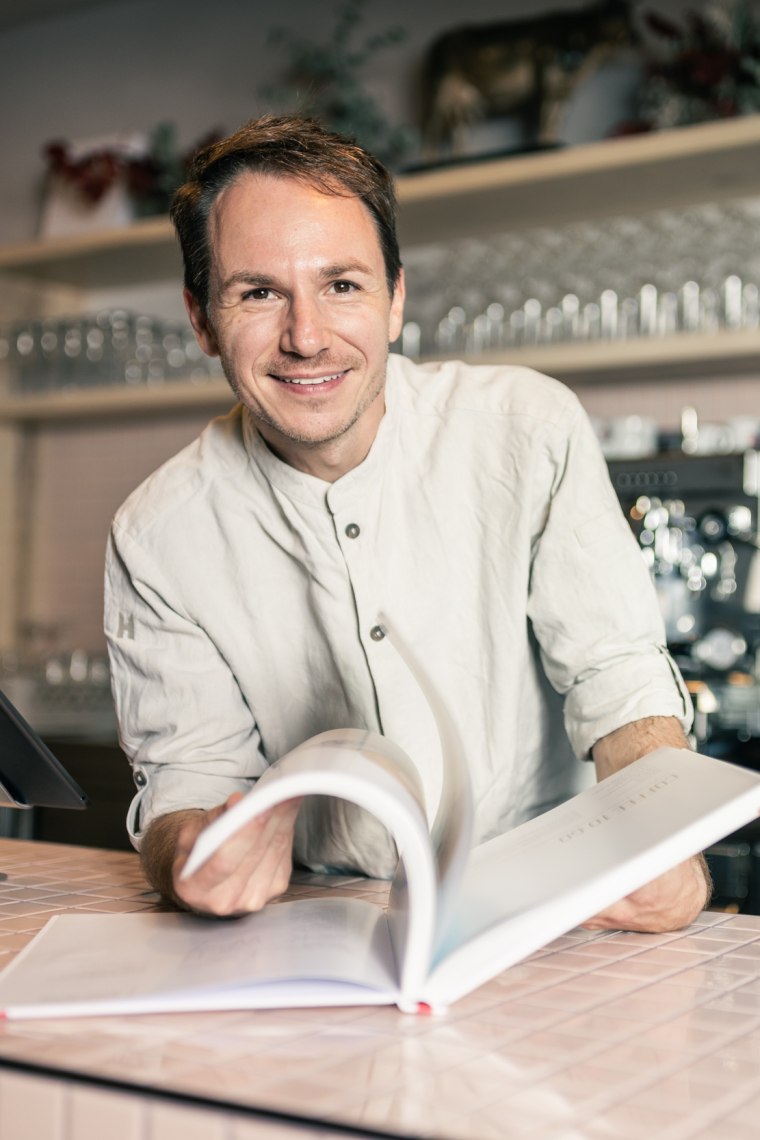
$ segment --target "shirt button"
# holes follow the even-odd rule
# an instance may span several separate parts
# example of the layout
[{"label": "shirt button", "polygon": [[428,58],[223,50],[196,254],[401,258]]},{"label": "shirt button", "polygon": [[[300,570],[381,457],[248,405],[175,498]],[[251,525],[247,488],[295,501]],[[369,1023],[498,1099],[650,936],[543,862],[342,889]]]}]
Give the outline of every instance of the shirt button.
[{"label": "shirt button", "polygon": [[360,527],[355,523],[349,523],[345,528],[345,533],[348,538],[353,539],[357,538],[360,533]]},{"label": "shirt button", "polygon": [[144,771],[138,768],[134,773],[134,781],[135,785],[139,788],[144,788],[147,784],[147,777]]},{"label": "shirt button", "polygon": [[381,626],[377,625],[370,630],[370,635],[371,639],[375,641],[379,641],[383,640],[385,636],[385,632]]}]

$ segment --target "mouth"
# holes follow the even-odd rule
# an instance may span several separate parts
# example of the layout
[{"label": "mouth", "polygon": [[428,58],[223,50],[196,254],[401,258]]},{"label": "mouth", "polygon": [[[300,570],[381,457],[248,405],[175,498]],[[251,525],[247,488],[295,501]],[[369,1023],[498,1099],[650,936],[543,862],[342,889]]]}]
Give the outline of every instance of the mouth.
[{"label": "mouth", "polygon": [[272,373],[272,377],[277,381],[285,384],[300,387],[322,387],[342,380],[348,370],[344,370],[339,372],[316,376],[283,375]]}]

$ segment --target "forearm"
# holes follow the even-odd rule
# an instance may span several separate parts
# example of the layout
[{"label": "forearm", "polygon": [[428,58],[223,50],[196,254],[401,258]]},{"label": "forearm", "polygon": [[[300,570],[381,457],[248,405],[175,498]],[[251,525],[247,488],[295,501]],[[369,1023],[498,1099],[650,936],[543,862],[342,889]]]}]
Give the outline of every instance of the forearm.
[{"label": "forearm", "polygon": [[196,824],[199,833],[206,821],[207,813],[201,809],[189,809],[168,814],[155,819],[149,826],[142,841],[140,853],[144,871],[150,883],[166,900],[183,909],[188,909],[188,904],[177,895],[174,882],[174,868],[177,857],[180,831],[187,825]]},{"label": "forearm", "polygon": [[660,747],[688,748],[689,745],[679,720],[674,717],[650,717],[630,723],[599,739],[592,749],[592,755],[595,765],[597,776],[600,780]]}]

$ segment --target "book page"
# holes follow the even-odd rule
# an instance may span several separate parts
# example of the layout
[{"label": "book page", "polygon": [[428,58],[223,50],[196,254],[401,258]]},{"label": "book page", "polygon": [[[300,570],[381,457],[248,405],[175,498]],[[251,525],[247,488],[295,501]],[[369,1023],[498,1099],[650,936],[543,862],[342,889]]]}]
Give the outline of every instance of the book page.
[{"label": "book page", "polygon": [[379,734],[362,730],[341,729],[323,733],[302,744],[271,766],[246,796],[199,835],[182,874],[184,878],[196,871],[228,837],[250,820],[285,800],[312,794],[331,796],[350,801],[372,813],[391,832],[400,855],[390,926],[392,943],[395,949],[399,981],[418,993],[432,961],[437,915],[437,872],[418,775],[412,764],[400,748]]},{"label": "book page", "polygon": [[363,900],[327,898],[275,904],[258,913],[227,921],[177,913],[143,913],[110,915],[72,914],[54,917],[0,976],[0,1011],[10,1018],[235,1008],[261,1008],[276,1005],[393,1003],[397,995],[395,963],[386,919],[380,907]]},{"label": "book page", "polygon": [[[471,847],[474,818],[472,788],[464,751],[455,726],[447,708],[440,700],[434,687],[408,647],[383,614],[381,623],[393,647],[405,664],[413,681],[429,706],[436,726],[440,744],[441,766],[441,793],[431,835],[438,885],[436,932],[436,946],[449,923]],[[392,884],[389,902],[389,917],[394,942],[403,945],[403,931],[409,906],[403,866],[400,866]],[[402,976],[402,988],[414,994],[414,978]]]},{"label": "book page", "polygon": [[460,907],[448,930],[425,998],[433,1004],[447,1004],[538,948],[755,818],[760,811],[760,776],[748,770],[683,749],[663,748],[642,758],[564,804],[473,850],[462,887]]}]

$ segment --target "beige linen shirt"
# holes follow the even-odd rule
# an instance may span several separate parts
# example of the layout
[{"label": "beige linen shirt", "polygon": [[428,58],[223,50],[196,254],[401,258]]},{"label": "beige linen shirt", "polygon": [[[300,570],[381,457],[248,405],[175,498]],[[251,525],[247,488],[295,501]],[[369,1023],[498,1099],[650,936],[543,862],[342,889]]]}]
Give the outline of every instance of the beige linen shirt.
[{"label": "beige linen shirt", "polygon": [[[653,715],[678,717],[689,728],[691,704],[664,644],[664,630],[651,580],[612,489],[594,433],[575,396],[560,383],[527,369],[443,363],[420,366],[391,355],[384,418],[365,462],[332,484],[299,472],[272,455],[242,408],[210,423],[198,440],[164,465],[130,496],[115,518],[107,558],[105,621],[122,745],[133,766],[137,791],[127,823],[135,845],[154,816],[189,807],[212,807],[257,778],[269,763],[308,737],[329,728],[354,727],[383,731],[406,751],[421,772],[432,817],[438,799],[439,742],[432,713],[394,641],[379,630],[385,618],[445,704],[462,741],[474,791],[477,841],[496,835],[573,794],[588,777],[584,759],[597,739],[630,721]],[[310,865],[388,873],[392,853],[370,820],[336,804],[328,820],[319,804],[298,823],[297,856]]]}]

